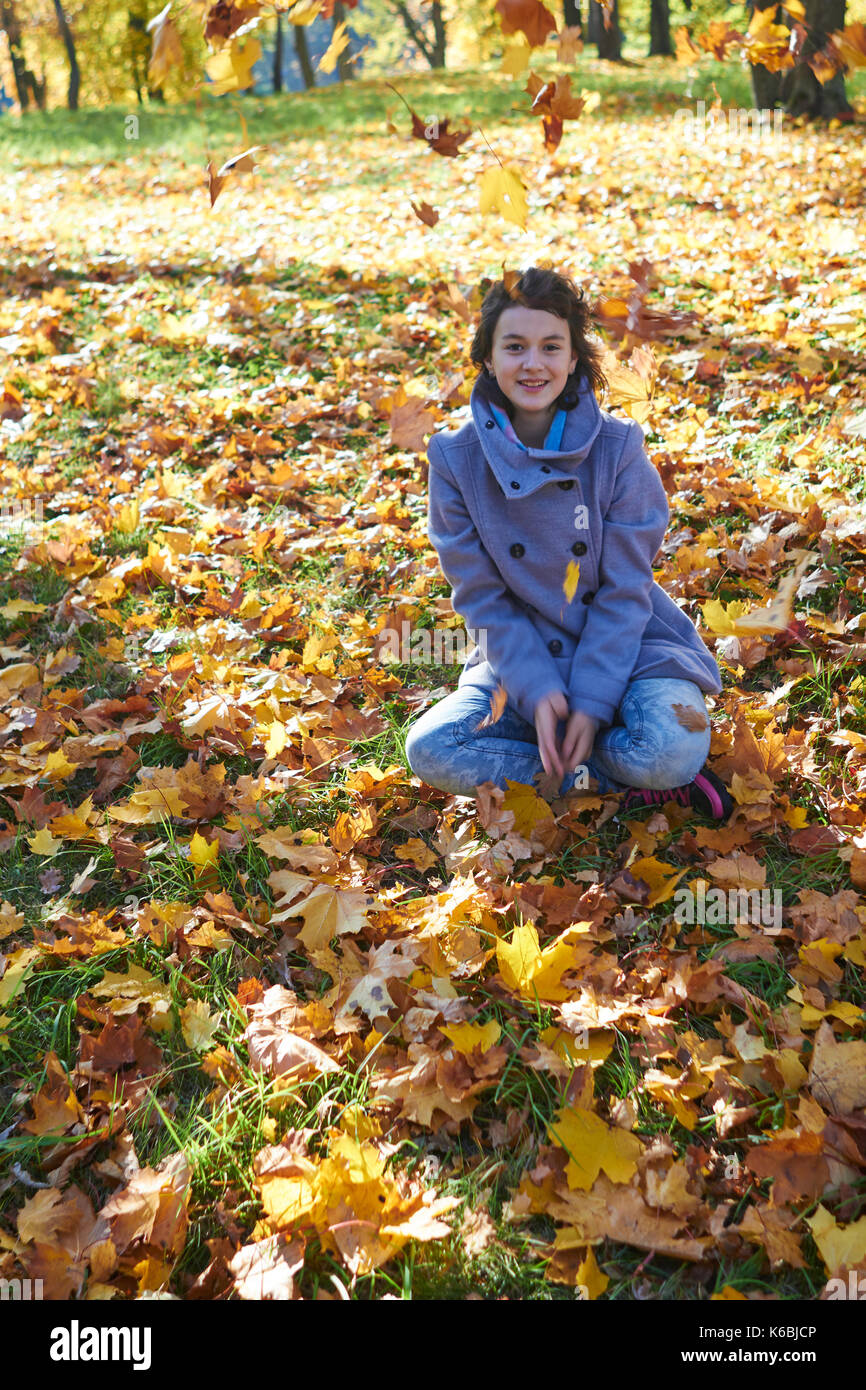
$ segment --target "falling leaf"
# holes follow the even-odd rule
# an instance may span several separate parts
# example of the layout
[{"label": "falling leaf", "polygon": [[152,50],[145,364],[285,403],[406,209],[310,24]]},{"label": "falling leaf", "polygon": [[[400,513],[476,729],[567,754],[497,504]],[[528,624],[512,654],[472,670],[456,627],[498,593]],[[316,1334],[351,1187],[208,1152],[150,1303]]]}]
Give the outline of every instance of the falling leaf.
[{"label": "falling leaf", "polygon": [[479,210],[483,217],[494,211],[498,212],[504,220],[525,228],[528,212],[525,189],[520,176],[520,172],[516,166],[510,165],[504,167],[498,164],[485,169],[481,180]]},{"label": "falling leaf", "polygon": [[476,731],[489,727],[497,723],[504,713],[507,703],[507,693],[504,686],[500,684],[490,693],[490,710],[476,726]]},{"label": "falling leaf", "polygon": [[572,602],[576,594],[579,583],[580,573],[580,566],[579,561],[568,561],[566,572],[566,577],[563,585],[563,589],[567,602]]}]

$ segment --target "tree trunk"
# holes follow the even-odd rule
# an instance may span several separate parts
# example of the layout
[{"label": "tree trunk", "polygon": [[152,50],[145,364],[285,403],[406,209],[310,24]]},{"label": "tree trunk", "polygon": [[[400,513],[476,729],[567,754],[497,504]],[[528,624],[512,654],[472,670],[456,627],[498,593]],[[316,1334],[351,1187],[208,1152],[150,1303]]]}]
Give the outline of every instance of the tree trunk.
[{"label": "tree trunk", "polygon": [[[805,24],[807,36],[795,67],[774,74],[761,64],[751,68],[753,96],[756,107],[764,109],[780,106],[790,115],[806,115],[828,119],[853,110],[846,96],[844,77],[840,72],[821,85],[805,60],[825,45],[829,32],[844,28],[846,0],[806,0]],[[750,9],[775,9],[775,3],[750,5]],[[786,18],[783,12],[775,17],[777,23],[786,23]]]},{"label": "tree trunk", "polygon": [[142,72],[142,57],[143,53],[141,36],[146,34],[146,22],[143,16],[128,8],[128,47],[132,72],[133,84],[139,105],[143,104],[143,89],[145,82]]},{"label": "tree trunk", "polygon": [[445,67],[446,45],[446,28],[442,9],[441,0],[433,0],[432,7],[432,16],[434,32],[434,46],[432,68],[441,69]]},{"label": "tree trunk", "polygon": [[277,11],[276,18],[276,32],[273,71],[273,93],[281,93],[283,89],[282,75],[283,63],[283,40],[282,17],[281,12]]},{"label": "tree trunk", "polygon": [[68,109],[77,111],[80,86],[80,71],[77,59],[75,42],[63,9],[61,0],[53,0],[59,31],[65,45],[69,62],[70,73],[67,99]]},{"label": "tree trunk", "polygon": [[825,45],[830,32],[845,27],[846,0],[805,0],[807,36],[796,67],[781,74],[781,94],[785,111],[792,115],[806,115],[828,119],[853,110],[846,96],[844,76],[838,72],[824,84],[820,83],[805,60]]},{"label": "tree trunk", "polygon": [[582,29],[582,21],[580,4],[580,0],[564,0],[564,23],[565,27],[577,27]]},{"label": "tree trunk", "polygon": [[[354,74],[354,66],[352,60],[353,54],[351,38],[347,32],[348,44],[338,55],[337,64],[338,79],[341,83],[351,79]],[[334,31],[346,18],[346,10],[342,0],[335,0],[333,12],[333,21],[332,26]]]},{"label": "tree trunk", "polygon": [[296,53],[305,87],[308,90],[316,87],[315,77],[309,53],[306,31],[304,25],[294,25],[294,38]]},{"label": "tree trunk", "polygon": [[23,50],[21,28],[15,10],[13,0],[0,0],[0,25],[6,33],[18,99],[22,113],[29,108],[31,94],[37,106],[41,109],[45,109],[45,77],[40,83],[28,66]]},{"label": "tree trunk", "polygon": [[[424,32],[416,22],[409,11],[404,0],[393,0],[394,7],[402,18],[410,38],[418,48],[431,68],[435,68],[437,64],[437,44],[431,46]],[[435,21],[435,12],[439,11],[439,22],[442,24],[440,0],[434,0],[434,25]],[[444,37],[442,47],[444,63]],[[442,67],[442,62],[437,65]]]},{"label": "tree trunk", "polygon": [[589,15],[590,41],[597,44],[599,58],[621,63],[622,34],[619,25],[618,0],[613,0],[612,10],[609,14],[607,26],[605,25],[603,7],[595,0],[589,0]]},{"label": "tree trunk", "polygon": [[670,29],[669,0],[650,0],[650,39],[649,56],[672,56],[674,51],[671,40]]}]

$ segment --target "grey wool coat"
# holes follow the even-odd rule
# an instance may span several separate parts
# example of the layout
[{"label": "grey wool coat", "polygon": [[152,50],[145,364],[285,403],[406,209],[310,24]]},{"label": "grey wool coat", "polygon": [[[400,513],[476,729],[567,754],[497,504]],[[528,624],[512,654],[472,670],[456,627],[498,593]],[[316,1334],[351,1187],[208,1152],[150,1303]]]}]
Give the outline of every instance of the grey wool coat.
[{"label": "grey wool coat", "polygon": [[715,661],[690,619],[653,579],[652,563],[666,530],[669,512],[663,484],[644,450],[641,426],[603,412],[587,382],[582,382],[577,404],[567,411],[560,449],[522,448],[498,425],[489,403],[504,404],[504,398],[492,379],[480,376],[470,397],[471,418],[459,430],[438,432],[429,439],[429,535],[452,590],[452,602],[476,643],[458,682],[491,690],[503,684],[510,704],[531,723],[538,700],[558,690],[571,707],[610,725],[631,679],[667,677],[691,681],[707,694],[722,688]]}]

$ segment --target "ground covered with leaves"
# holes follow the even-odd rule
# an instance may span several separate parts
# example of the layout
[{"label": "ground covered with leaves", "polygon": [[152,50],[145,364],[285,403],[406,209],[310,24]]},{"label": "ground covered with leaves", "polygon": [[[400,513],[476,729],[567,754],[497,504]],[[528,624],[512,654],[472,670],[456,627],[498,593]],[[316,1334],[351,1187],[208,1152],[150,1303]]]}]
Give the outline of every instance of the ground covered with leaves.
[{"label": "ground covered with leaves", "polygon": [[[607,94],[548,157],[520,86],[495,75],[402,84],[417,110],[490,111],[454,160],[386,130],[402,109],[382,85],[319,107],[297,100],[253,183],[235,181],[209,209],[198,157],[106,147],[104,159],[79,156],[58,112],[52,150],[7,161],[3,181],[19,212],[14,248],[6,222],[0,343],[7,353],[0,403],[4,487],[0,582],[0,1277],[42,1279],[46,1297],[104,1299],[158,1292],[193,1298],[819,1298],[831,1279],[866,1269],[866,687],[863,171],[859,128],[789,129],[755,143],[687,149],[670,114],[683,97],[660,64],[635,98]],[[524,786],[457,800],[419,783],[404,762],[406,725],[457,682],[458,668],[395,663],[386,632],[459,625],[425,533],[425,438],[466,418],[479,279],[548,257],[602,301],[601,332],[622,366],[605,405],[641,418],[672,509],[656,577],[698,624],[725,674],[712,714],[711,766],[732,788],[737,810],[719,827],[676,806],[623,814],[615,797],[576,794],[550,802]],[[519,160],[530,197],[526,231],[479,212],[477,182],[494,157]],[[679,921],[672,907],[680,888],[737,905],[719,921]],[[255,139],[287,108],[276,102],[245,109]],[[585,60],[587,84],[606,92],[612,70]],[[779,892],[778,918],[744,909]],[[411,201],[439,210],[432,229],[413,215]]]}]

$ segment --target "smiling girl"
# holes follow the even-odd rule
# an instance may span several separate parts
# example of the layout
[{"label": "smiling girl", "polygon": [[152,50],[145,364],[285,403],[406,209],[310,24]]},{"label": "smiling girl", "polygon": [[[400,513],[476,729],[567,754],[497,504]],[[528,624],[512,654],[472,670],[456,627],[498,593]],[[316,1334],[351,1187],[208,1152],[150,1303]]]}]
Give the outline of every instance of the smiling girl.
[{"label": "smiling girl", "polygon": [[[705,766],[711,732],[703,695],[722,688],[715,661],[688,617],[653,579],[652,562],[664,535],[669,513],[662,482],[645,454],[641,427],[601,411],[594,393],[605,385],[591,331],[590,307],[570,278],[545,267],[530,267],[509,287],[499,280],[486,293],[470,356],[480,369],[470,396],[471,419],[458,430],[436,433],[429,441],[429,534],[452,590],[452,603],[478,644],[465,664],[457,690],[426,712],[409,730],[405,747],[410,766],[422,780],[452,793],[471,795],[480,783],[532,782],[543,769],[569,790],[581,768],[605,791],[623,791],[626,805],[676,800],[719,820],[729,815],[734,803],[718,778]],[[491,693],[502,686],[506,694],[505,711],[491,723]]]}]

